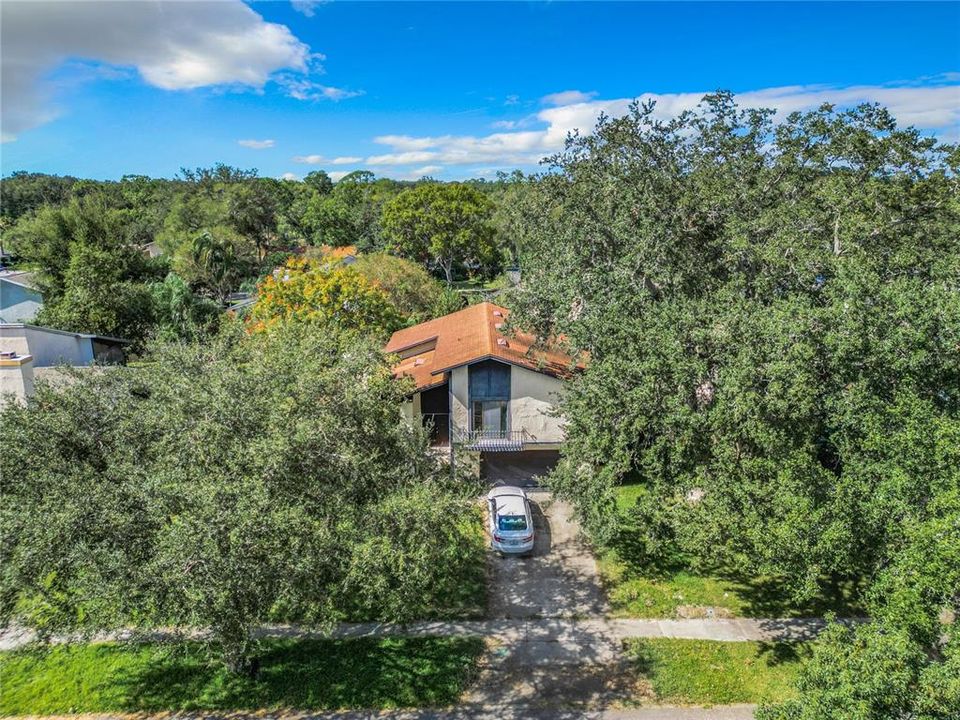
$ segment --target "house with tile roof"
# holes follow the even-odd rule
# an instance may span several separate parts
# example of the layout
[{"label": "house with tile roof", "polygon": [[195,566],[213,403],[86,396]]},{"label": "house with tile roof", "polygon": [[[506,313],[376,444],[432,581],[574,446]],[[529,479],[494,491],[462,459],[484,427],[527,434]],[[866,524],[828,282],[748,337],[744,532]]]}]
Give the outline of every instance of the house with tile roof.
[{"label": "house with tile roof", "polygon": [[533,335],[508,328],[509,310],[489,301],[395,332],[384,349],[397,357],[394,376],[412,378],[414,389],[403,411],[411,421],[420,421],[430,428],[433,445],[440,447],[458,446],[483,453],[556,450],[564,439],[564,422],[555,411],[566,381],[585,366],[558,349],[538,343]]}]

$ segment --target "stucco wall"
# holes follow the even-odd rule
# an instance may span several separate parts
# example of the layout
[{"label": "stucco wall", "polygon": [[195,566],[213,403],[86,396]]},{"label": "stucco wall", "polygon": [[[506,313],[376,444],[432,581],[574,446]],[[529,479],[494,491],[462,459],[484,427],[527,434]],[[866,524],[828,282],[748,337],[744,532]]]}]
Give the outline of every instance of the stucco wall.
[{"label": "stucco wall", "polygon": [[452,418],[452,423],[454,432],[460,431],[467,432],[469,428],[468,395],[468,366],[462,366],[453,369],[450,373],[451,403],[450,411]]},{"label": "stucco wall", "polygon": [[32,362],[30,356],[0,360],[0,409],[12,399],[22,403],[34,393],[34,378]]},{"label": "stucco wall", "polygon": [[511,374],[510,430],[525,430],[525,442],[550,444],[562,442],[564,438],[563,419],[551,415],[564,388],[563,381],[554,377],[516,366],[512,366]]},{"label": "stucco wall", "polygon": [[0,349],[13,350],[22,355],[33,355],[33,367],[44,367],[64,363],[75,366],[89,365],[94,359],[93,344],[90,338],[79,337],[75,334],[19,325],[0,326]]},{"label": "stucco wall", "polygon": [[409,422],[413,423],[415,419],[419,421],[421,414],[421,394],[417,391],[407,400],[402,403],[401,408],[402,416]]},{"label": "stucco wall", "polygon": [[[526,442],[533,446],[541,444],[548,447],[563,441],[565,436],[562,419],[551,414],[564,388],[564,382],[554,377],[516,366],[511,366],[509,417],[509,428],[515,431],[524,430]],[[450,374],[451,402],[451,414],[454,427],[465,432],[470,429],[470,417],[468,407],[468,367],[464,366],[453,369]]]}]

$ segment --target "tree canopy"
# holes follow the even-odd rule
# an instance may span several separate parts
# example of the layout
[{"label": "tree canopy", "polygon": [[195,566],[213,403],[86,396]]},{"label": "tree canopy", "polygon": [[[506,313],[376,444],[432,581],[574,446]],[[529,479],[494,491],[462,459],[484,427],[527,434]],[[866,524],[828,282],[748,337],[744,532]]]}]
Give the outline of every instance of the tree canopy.
[{"label": "tree canopy", "polygon": [[[289,257],[326,246],[355,248],[354,253],[373,255],[382,267],[375,270],[371,260],[364,263],[367,274],[398,290],[393,299],[408,306],[403,315],[420,317],[436,300],[437,288],[383,253],[389,242],[383,226],[383,208],[396,196],[421,184],[375,177],[370,171],[353,171],[335,183],[323,170],[312,171],[301,181],[260,178],[256,172],[219,164],[209,168],[184,169],[174,180],[127,175],[117,183],[19,172],[0,179],[2,242],[15,267],[33,271],[47,297],[47,309],[40,321],[58,328],[128,337],[138,352],[151,334],[169,334],[177,328],[190,334],[208,325],[201,317],[193,318],[190,331],[178,323],[168,324],[167,309],[151,307],[149,296],[159,297],[150,287],[172,271],[193,295],[192,310],[203,315],[212,303],[225,307],[234,293],[250,291]],[[450,271],[457,277],[487,276],[499,272],[500,236],[507,222],[491,209],[508,193],[522,191],[522,183],[473,181],[460,184],[453,194],[466,199],[484,218],[482,252],[455,250]],[[412,253],[413,260],[431,273],[444,273],[432,255]],[[66,292],[66,273],[72,261],[70,301],[57,302]],[[421,287],[427,297],[414,308],[411,288]],[[463,203],[449,205],[462,221]],[[84,253],[85,261],[70,260]]]},{"label": "tree canopy", "polygon": [[[719,94],[670,122],[656,119],[651,106],[635,105],[625,118],[602,118],[594,133],[572,137],[542,175],[527,179],[513,216],[524,272],[517,317],[544,336],[557,335],[590,354],[590,368],[571,386],[562,408],[569,425],[560,468],[549,479],[556,492],[574,502],[590,533],[601,543],[618,533],[612,488],[628,479],[648,488],[635,509],[647,531],[644,561],[678,548],[698,564],[782,577],[799,598],[808,597],[832,576],[867,578],[871,587],[888,584],[911,532],[931,525],[956,533],[958,518],[946,500],[958,487],[960,412],[960,215],[957,148],[897,127],[888,112],[872,105],[841,112],[829,106],[775,121],[771,111],[740,109],[729,95]],[[830,635],[797,703],[777,717],[890,718],[882,702],[859,714],[847,714],[858,700],[827,702],[832,687],[885,651],[877,639],[897,629],[897,646],[914,668],[893,693],[916,693],[920,676],[937,678],[954,666],[956,653],[935,634],[911,635],[905,617],[884,615],[883,627]],[[907,615],[930,617],[960,604],[956,577],[911,597]],[[871,610],[896,601],[877,597]]]},{"label": "tree canopy", "polygon": [[250,316],[251,326],[256,329],[263,329],[290,322],[335,323],[338,327],[383,335],[388,334],[400,326],[401,320],[387,293],[352,267],[324,261],[294,258],[265,278],[258,288],[258,299]]},{"label": "tree canopy", "polygon": [[469,185],[458,183],[425,183],[401,193],[384,206],[382,222],[389,250],[418,261],[432,263],[443,272],[448,284],[453,282],[453,272],[456,264],[472,264],[479,267],[493,262],[496,258],[495,230],[492,221],[494,205],[487,196]]},{"label": "tree canopy", "polygon": [[10,234],[18,253],[36,269],[35,277],[44,297],[44,305],[37,319],[39,323],[76,332],[94,333],[131,339],[139,347],[155,323],[149,284],[162,280],[168,271],[164,261],[148,259],[130,239],[121,210],[109,208],[99,195],[91,195],[77,199],[62,207],[47,206],[17,225]]},{"label": "tree canopy", "polygon": [[4,479],[0,518],[3,531],[0,619],[17,620],[46,633],[70,630],[93,631],[127,626],[209,628],[231,668],[247,669],[255,649],[251,628],[272,621],[320,624],[344,618],[408,621],[442,605],[457,591],[457,568],[475,560],[468,527],[461,522],[467,505],[427,451],[423,431],[402,421],[398,409],[407,387],[395,381],[377,345],[329,326],[287,325],[271,333],[248,336],[236,325],[209,342],[159,345],[144,366],[78,373],[57,389],[41,383],[30,406],[8,405],[0,416],[6,442],[0,465]]}]

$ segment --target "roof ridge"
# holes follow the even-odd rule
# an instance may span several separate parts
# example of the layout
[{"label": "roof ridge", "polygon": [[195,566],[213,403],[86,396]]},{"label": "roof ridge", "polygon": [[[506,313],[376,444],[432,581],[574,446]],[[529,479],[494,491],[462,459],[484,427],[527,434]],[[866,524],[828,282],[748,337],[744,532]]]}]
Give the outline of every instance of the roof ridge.
[{"label": "roof ridge", "polygon": [[496,340],[493,326],[494,320],[492,305],[489,301],[485,301],[480,305],[492,307],[484,307],[484,318],[485,346],[491,355],[495,352]]}]

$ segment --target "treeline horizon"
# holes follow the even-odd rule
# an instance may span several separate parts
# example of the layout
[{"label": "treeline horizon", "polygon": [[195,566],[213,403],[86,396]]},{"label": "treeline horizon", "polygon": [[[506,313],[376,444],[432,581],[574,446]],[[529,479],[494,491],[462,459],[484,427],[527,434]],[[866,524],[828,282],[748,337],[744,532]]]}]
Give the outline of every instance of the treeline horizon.
[{"label": "treeline horizon", "polygon": [[[450,286],[458,280],[490,280],[517,257],[509,240],[502,200],[510,193],[511,180],[440,183],[428,178],[416,182],[378,179],[368,171],[354,171],[335,183],[320,169],[297,181],[258,177],[257,172],[219,164],[209,168],[183,169],[174,180],[127,175],[119,181],[98,181],[18,171],[0,181],[3,247],[17,268],[32,270],[46,301],[37,321],[55,328],[131,338],[138,349],[159,330],[181,336],[210,331],[217,323],[217,311],[233,293],[252,293],[277,267],[326,247],[352,247],[362,254],[389,254],[411,262]],[[387,260],[392,283],[418,287],[429,297],[442,294],[415,270]],[[410,307],[408,287],[394,317],[422,318],[424,307]],[[387,278],[369,263],[369,283],[383,285]],[[346,286],[359,290],[351,279]],[[152,247],[148,258],[142,249]],[[448,299],[440,307],[452,307]]]}]

